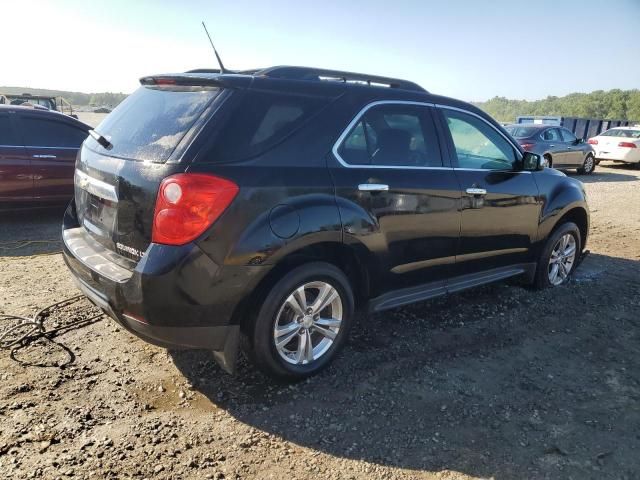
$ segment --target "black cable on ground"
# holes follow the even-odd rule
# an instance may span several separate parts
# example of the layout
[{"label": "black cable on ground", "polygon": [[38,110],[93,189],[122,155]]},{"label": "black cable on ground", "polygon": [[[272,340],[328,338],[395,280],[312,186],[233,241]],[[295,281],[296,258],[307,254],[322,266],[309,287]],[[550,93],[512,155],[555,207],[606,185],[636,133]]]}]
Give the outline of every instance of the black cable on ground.
[{"label": "black cable on ground", "polygon": [[31,317],[8,314],[0,314],[0,322],[17,322],[16,324],[0,331],[0,349],[7,350],[19,345],[33,341],[41,337],[45,337],[50,339],[57,334],[73,327],[91,323],[103,316],[103,312],[89,318],[75,321],[51,330],[46,330],[44,324],[45,321],[53,311],[61,309],[73,304],[85,298],[83,295],[77,295],[45,307]]}]

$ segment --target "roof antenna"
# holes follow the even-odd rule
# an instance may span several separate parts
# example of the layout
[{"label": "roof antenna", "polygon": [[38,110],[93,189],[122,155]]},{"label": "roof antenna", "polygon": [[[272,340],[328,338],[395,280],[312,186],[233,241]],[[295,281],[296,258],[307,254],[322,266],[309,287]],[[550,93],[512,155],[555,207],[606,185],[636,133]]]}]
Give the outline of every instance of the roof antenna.
[{"label": "roof antenna", "polygon": [[204,21],[202,21],[202,25],[208,38],[211,45],[220,67],[220,73],[224,74],[227,73],[231,73],[230,71],[225,68],[221,59],[216,49],[210,36]]}]

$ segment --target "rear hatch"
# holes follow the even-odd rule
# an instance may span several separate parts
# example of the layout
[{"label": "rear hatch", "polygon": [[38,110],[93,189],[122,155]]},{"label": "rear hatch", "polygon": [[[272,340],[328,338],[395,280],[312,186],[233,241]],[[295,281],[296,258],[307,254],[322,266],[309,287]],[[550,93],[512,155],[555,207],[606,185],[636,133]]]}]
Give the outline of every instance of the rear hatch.
[{"label": "rear hatch", "polygon": [[208,118],[224,98],[223,89],[210,85],[175,85],[171,80],[158,85],[144,85],[122,102],[94,131],[103,137],[100,141],[90,137],[85,141],[76,162],[75,183],[75,202],[79,223],[96,240],[105,247],[131,260],[139,260],[146,250],[151,240],[154,210],[158,188],[163,178],[186,170],[185,154]]}]

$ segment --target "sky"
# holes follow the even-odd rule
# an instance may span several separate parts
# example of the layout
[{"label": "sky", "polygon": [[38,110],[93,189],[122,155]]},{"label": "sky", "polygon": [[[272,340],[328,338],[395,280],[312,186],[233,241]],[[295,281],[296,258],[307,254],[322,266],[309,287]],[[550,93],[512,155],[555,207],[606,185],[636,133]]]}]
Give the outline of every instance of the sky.
[{"label": "sky", "polygon": [[138,79],[144,75],[218,66],[200,23],[204,19],[227,69],[243,69],[281,65],[300,65],[344,70],[410,79],[432,92],[476,102],[496,96],[528,100],[596,90],[640,88],[640,0],[439,0],[347,0],[293,1],[277,0],[158,0],[154,1],[138,0],[2,0],[0,14],[0,85],[92,92],[112,91],[131,92],[138,86]]}]

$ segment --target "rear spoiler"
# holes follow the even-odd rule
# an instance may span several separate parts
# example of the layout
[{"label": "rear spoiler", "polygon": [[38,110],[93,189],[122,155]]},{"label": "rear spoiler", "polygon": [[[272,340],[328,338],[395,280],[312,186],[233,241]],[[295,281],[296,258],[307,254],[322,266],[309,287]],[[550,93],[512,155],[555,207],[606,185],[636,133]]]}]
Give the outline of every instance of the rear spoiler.
[{"label": "rear spoiler", "polygon": [[181,73],[177,74],[165,74],[148,76],[140,78],[140,84],[146,86],[207,86],[225,88],[247,88],[251,83],[253,79],[251,76],[238,74],[194,73]]}]

